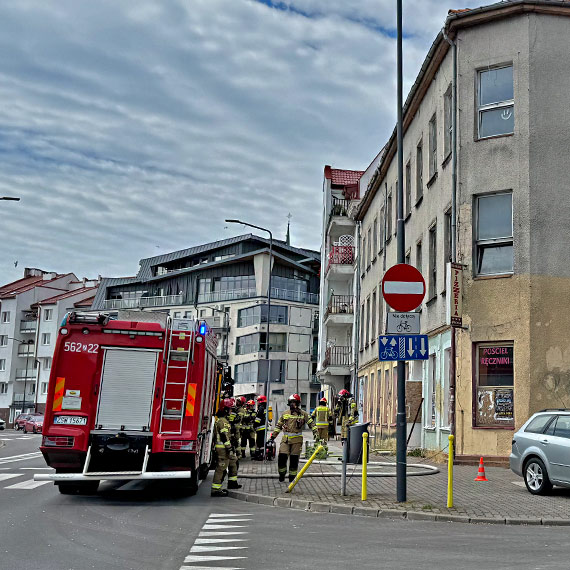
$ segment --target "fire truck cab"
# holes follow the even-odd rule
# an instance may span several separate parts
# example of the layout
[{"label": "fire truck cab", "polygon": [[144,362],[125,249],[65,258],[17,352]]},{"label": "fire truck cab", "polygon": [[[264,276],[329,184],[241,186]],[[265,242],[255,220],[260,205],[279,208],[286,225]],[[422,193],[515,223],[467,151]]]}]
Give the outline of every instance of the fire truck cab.
[{"label": "fire truck cab", "polygon": [[101,480],[138,480],[175,479],[191,492],[197,489],[198,479],[206,476],[211,462],[212,436],[216,397],[219,389],[216,356],[217,339],[205,323],[187,319],[172,319],[165,314],[139,311],[120,311],[117,320],[111,320],[107,314],[68,313],[61,324],[56,343],[47,397],[41,451],[48,465],[55,469],[55,473],[35,475],[35,480],[52,480],[63,494],[95,493]]}]

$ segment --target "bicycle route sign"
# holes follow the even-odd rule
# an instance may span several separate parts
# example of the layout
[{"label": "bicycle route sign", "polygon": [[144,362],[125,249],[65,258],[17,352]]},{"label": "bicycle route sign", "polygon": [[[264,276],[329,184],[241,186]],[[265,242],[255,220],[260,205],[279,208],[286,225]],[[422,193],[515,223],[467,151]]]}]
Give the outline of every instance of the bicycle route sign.
[{"label": "bicycle route sign", "polygon": [[426,290],[425,282],[421,273],[413,266],[406,264],[398,264],[393,266],[386,272],[382,281],[382,294],[387,304],[396,311],[403,312],[413,311],[422,303]]},{"label": "bicycle route sign", "polygon": [[406,335],[385,335],[379,337],[379,361],[399,361],[422,360],[427,360],[429,356],[428,339],[427,335]]},{"label": "bicycle route sign", "polygon": [[387,312],[387,323],[386,333],[395,335],[400,334],[415,335],[420,334],[420,313],[413,313]]}]

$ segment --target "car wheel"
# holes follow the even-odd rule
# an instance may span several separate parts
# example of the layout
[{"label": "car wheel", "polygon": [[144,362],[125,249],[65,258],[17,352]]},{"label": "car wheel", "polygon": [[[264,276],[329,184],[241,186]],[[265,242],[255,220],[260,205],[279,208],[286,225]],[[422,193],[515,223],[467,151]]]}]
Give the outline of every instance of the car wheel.
[{"label": "car wheel", "polygon": [[32,433],[35,434],[37,433],[36,429],[34,426],[32,429]]},{"label": "car wheel", "polygon": [[27,434],[27,431],[25,426],[24,425],[23,432],[25,434]]},{"label": "car wheel", "polygon": [[531,494],[538,495],[543,495],[547,494],[551,491],[552,487],[546,468],[542,460],[538,458],[532,458],[525,464],[524,473],[524,479],[527,489]]}]

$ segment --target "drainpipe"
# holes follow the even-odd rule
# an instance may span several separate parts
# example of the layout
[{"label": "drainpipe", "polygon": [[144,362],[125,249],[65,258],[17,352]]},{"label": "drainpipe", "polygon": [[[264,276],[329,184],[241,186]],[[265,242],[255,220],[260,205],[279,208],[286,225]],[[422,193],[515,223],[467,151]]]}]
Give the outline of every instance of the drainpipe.
[{"label": "drainpipe", "polygon": [[[457,44],[448,37],[444,29],[442,32],[444,39],[451,45],[453,70],[452,75],[452,161],[452,196],[451,219],[451,260],[454,264],[457,260]],[[449,391],[449,401],[450,429],[451,435],[455,436],[456,430],[455,398],[456,392],[456,328],[451,326],[450,380]]]},{"label": "drainpipe", "polygon": [[355,327],[353,347],[354,365],[354,385],[358,386],[359,349],[360,345],[360,299],[361,287],[360,278],[361,250],[360,246],[361,232],[361,222],[358,220],[356,227],[356,235],[357,233],[356,243],[358,248],[357,261],[357,269],[355,277],[356,284],[354,312],[355,316],[354,323],[355,321]]}]

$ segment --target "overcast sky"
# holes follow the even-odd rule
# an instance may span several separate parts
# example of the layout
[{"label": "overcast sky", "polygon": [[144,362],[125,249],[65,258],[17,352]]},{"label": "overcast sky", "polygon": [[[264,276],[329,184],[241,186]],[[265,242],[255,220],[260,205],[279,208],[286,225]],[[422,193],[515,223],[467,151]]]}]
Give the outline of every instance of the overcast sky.
[{"label": "overcast sky", "polygon": [[[21,202],[0,201],[0,284],[19,278],[26,265],[90,277],[135,275],[139,259],[247,232],[242,226],[227,227],[223,219],[234,216],[272,229],[276,237],[285,237],[287,214],[291,213],[292,245],[319,249],[323,167],[326,163],[338,168],[365,169],[386,141],[395,123],[395,0],[0,0],[0,195],[21,196]],[[445,20],[448,9],[481,5],[482,1],[405,0],[405,95],[413,82],[426,53]]]}]

